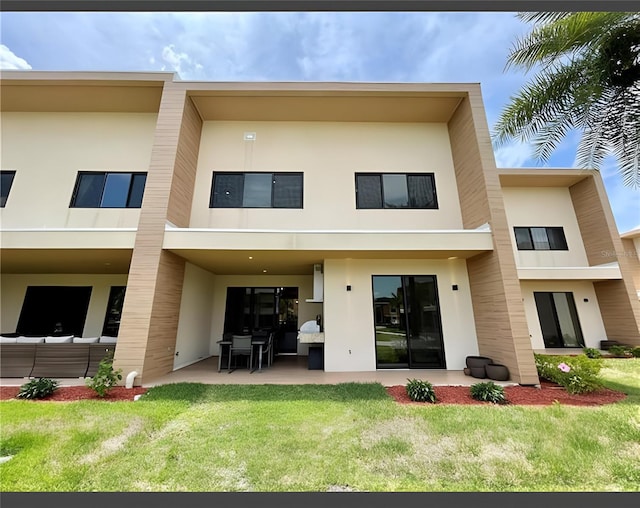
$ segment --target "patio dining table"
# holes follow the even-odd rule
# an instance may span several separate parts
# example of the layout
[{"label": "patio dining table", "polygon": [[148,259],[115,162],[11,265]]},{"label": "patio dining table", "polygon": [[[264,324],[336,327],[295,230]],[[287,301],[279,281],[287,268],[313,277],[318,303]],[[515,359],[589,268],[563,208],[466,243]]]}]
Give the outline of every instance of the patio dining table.
[{"label": "patio dining table", "polygon": [[[262,372],[262,360],[264,347],[268,342],[268,337],[254,337],[251,341],[250,364],[252,373],[257,369],[253,368],[254,365],[254,351],[256,347],[259,349],[258,354],[258,366],[257,371]],[[218,372],[221,372],[222,360],[225,346],[228,352],[233,344],[232,340],[222,339],[216,342],[219,346],[218,365]],[[268,354],[272,354],[271,350]],[[232,373],[232,370],[228,371]]]}]

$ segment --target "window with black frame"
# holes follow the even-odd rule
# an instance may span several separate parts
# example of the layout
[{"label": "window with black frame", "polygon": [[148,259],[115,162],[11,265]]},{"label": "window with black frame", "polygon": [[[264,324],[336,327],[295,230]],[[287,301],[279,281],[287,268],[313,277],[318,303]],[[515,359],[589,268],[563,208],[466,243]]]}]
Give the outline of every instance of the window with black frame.
[{"label": "window with black frame", "polygon": [[356,208],[361,209],[438,209],[434,173],[356,173]]},{"label": "window with black frame", "polygon": [[15,175],[15,171],[0,171],[0,207],[5,207],[12,185]]},{"label": "window with black frame", "polygon": [[561,227],[514,227],[514,233],[518,250],[568,250],[568,248],[563,228]]},{"label": "window with black frame", "polygon": [[210,208],[282,208],[299,209],[303,208],[303,173],[299,172],[214,172],[210,202]]},{"label": "window with black frame", "polygon": [[74,208],[140,208],[145,187],[147,174],[143,172],[79,172],[70,206]]}]

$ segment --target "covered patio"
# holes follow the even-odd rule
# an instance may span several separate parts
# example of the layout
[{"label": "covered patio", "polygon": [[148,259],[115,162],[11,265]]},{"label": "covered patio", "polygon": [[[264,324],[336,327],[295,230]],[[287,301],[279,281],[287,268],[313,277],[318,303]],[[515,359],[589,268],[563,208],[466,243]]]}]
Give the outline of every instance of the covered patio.
[{"label": "covered patio", "polygon": [[[278,356],[271,367],[265,368],[261,371],[256,370],[252,372],[247,369],[239,368],[230,373],[225,370],[217,372],[218,356],[213,356],[189,366],[182,368],[143,384],[146,387],[185,382],[212,384],[334,384],[352,382],[378,382],[385,386],[404,385],[408,379],[415,379],[427,380],[435,386],[470,386],[478,382],[489,381],[489,379],[479,379],[467,376],[461,371],[438,369],[391,369],[363,372],[326,372],[322,370],[309,370],[306,356]],[[27,378],[0,378],[0,386],[20,386],[26,382]],[[60,380],[60,386],[84,386],[84,378],[65,378]],[[505,386],[518,384],[511,381],[495,383]]]},{"label": "covered patio", "polygon": [[[467,376],[461,371],[438,369],[390,369],[361,372],[326,372],[322,370],[308,370],[306,356],[282,356],[276,358],[272,366],[261,371],[256,370],[252,372],[246,369],[238,368],[230,373],[225,370],[217,372],[217,357],[211,357],[143,384],[147,386],[184,382],[195,382],[209,384],[334,384],[350,382],[379,382],[385,386],[402,385],[406,384],[408,378],[415,378],[429,381],[434,385],[449,385],[470,386],[478,382],[487,381]],[[505,382],[497,384],[509,385],[515,383]]]}]

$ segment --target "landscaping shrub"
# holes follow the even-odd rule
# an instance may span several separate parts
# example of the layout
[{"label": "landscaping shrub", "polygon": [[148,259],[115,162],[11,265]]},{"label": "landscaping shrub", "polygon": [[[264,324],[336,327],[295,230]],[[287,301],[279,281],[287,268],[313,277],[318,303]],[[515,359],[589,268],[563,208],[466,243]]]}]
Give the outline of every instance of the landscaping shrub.
[{"label": "landscaping shrub", "polygon": [[601,362],[597,359],[591,359],[583,355],[573,357],[556,355],[544,355],[534,354],[535,361],[539,377],[557,383],[562,386],[570,393],[575,394],[592,392],[602,387],[602,383],[599,377],[599,372],[601,368]]},{"label": "landscaping shrub", "polygon": [[588,358],[594,359],[601,358],[602,356],[601,352],[597,349],[593,348],[585,348],[584,347],[583,352]]},{"label": "landscaping shrub", "polygon": [[436,403],[436,396],[431,383],[425,380],[409,379],[406,386],[406,390],[409,397],[412,401]]},{"label": "landscaping shrub", "polygon": [[628,352],[630,352],[629,348],[626,347],[626,346],[616,345],[615,346],[611,346],[608,351],[610,355],[614,356],[615,357],[626,357]]},{"label": "landscaping shrub", "polygon": [[470,389],[471,396],[476,400],[494,403],[497,404],[505,404],[507,401],[505,396],[504,387],[497,385],[492,381],[488,382],[478,383],[471,386]]},{"label": "landscaping shrub", "polygon": [[640,347],[635,347],[630,350],[631,355],[636,358],[640,358]]},{"label": "landscaping shrub", "polygon": [[100,362],[96,374],[91,378],[87,379],[86,385],[97,393],[98,396],[103,397],[107,394],[108,390],[117,385],[118,381],[122,380],[121,369],[114,371],[113,366],[113,360],[111,357],[107,357]]},{"label": "landscaping shrub", "polygon": [[24,399],[41,399],[50,396],[58,387],[58,381],[47,378],[39,378],[31,380],[20,387],[20,390],[16,397]]}]

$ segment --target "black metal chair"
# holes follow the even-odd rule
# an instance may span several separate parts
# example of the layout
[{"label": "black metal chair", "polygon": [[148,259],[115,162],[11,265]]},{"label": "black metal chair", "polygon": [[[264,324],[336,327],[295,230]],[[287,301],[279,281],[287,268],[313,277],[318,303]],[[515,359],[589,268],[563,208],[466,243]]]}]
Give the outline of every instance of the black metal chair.
[{"label": "black metal chair", "polygon": [[264,360],[266,354],[266,366],[270,367],[273,361],[273,347],[274,333],[270,331],[266,337],[264,345],[261,345],[259,353],[258,362],[259,366],[258,369],[260,372],[265,364]]},{"label": "black metal chair", "polygon": [[231,339],[232,343],[229,348],[228,371],[229,373],[233,372],[231,366],[232,358],[240,356],[246,356],[249,358],[248,363],[248,369],[251,369],[252,343],[251,345],[252,335],[233,335]]}]

